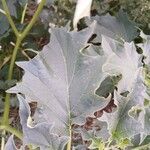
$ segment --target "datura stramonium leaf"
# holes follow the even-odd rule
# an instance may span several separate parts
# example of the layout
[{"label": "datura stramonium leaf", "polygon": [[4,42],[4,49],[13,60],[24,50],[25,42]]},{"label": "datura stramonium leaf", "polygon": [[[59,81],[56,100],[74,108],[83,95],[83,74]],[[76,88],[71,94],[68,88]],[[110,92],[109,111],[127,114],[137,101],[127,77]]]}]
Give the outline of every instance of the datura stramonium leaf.
[{"label": "datura stramonium leaf", "polygon": [[129,43],[126,42],[123,44],[115,40],[105,36],[102,36],[102,48],[104,52],[104,53],[107,57],[107,61],[106,62],[103,66],[103,71],[109,74],[110,75],[122,75],[122,79],[119,82],[117,88],[118,88],[118,92],[121,93],[128,91],[130,92],[138,75],[138,73],[140,69],[142,66],[141,55],[138,54],[136,50],[136,48],[133,42]]},{"label": "datura stramonium leaf", "polygon": [[140,35],[143,39],[143,43],[138,44],[139,47],[143,50],[143,54],[146,58],[144,60],[145,64],[150,65],[150,35],[146,35],[141,31]]},{"label": "datura stramonium leaf", "polygon": [[92,20],[92,22],[95,21],[97,22],[97,26],[95,28],[95,34],[97,34],[97,37],[100,42],[101,40],[101,35],[105,35],[114,39],[121,40],[121,39],[127,42],[131,42],[134,38],[138,36],[138,34],[139,34],[134,22],[129,21],[129,20],[126,13],[121,10],[120,10],[116,16],[112,16],[109,14],[107,14],[103,16],[99,16],[91,17],[91,21],[87,19],[87,26]]},{"label": "datura stramonium leaf", "polygon": [[110,96],[106,99],[95,94],[95,90],[97,89],[104,77],[102,70],[102,66],[106,60],[105,57],[98,54],[93,56],[82,53],[82,49],[87,46],[87,42],[91,36],[93,32],[93,28],[92,27],[83,30],[79,32],[70,32],[63,28],[57,29],[51,29],[51,42],[44,47],[43,51],[39,53],[36,57],[31,60],[27,62],[18,62],[17,65],[24,69],[25,73],[21,82],[7,92],[20,93],[24,94],[26,99],[28,102],[35,101],[38,103],[37,109],[34,117],[35,121],[38,124],[44,121],[48,124],[54,123],[54,126],[51,130],[51,132],[60,136],[70,136],[70,129],[72,124],[84,124],[86,116],[92,116],[95,111],[103,108],[107,105],[110,100]]},{"label": "datura stramonium leaf", "polygon": [[[117,106],[117,110],[115,112],[111,113],[104,113],[104,114],[99,120],[106,122],[107,122],[109,131],[113,140],[121,141],[123,139],[129,138],[127,139],[129,139],[138,134],[143,134],[146,130],[147,132],[147,128],[146,126],[150,125],[147,122],[145,128],[142,124],[142,120],[144,111],[144,103],[145,91],[145,87],[143,83],[142,75],[140,70],[136,80],[134,84],[133,90],[125,97],[121,96],[118,92],[114,92],[114,102]],[[137,112],[132,109],[136,106],[138,106],[143,111]]]}]

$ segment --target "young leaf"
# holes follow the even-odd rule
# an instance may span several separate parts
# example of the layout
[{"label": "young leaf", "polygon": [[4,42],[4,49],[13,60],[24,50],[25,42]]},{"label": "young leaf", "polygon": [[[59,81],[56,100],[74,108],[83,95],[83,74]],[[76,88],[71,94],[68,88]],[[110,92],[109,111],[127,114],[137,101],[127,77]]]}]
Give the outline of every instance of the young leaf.
[{"label": "young leaf", "polygon": [[21,123],[23,130],[23,145],[25,146],[31,144],[35,145],[40,147],[40,150],[63,150],[68,140],[68,137],[62,136],[63,137],[56,136],[58,135],[52,134],[50,133],[53,126],[52,124],[42,123],[41,123],[34,125],[33,124],[32,120],[30,116],[30,109],[28,104],[24,98],[22,96],[18,95],[18,97],[20,104],[19,114],[21,119]]},{"label": "young leaf", "polygon": [[96,148],[100,150],[104,150],[105,148],[105,144],[100,137],[100,139],[98,138],[94,138],[96,139],[92,139],[92,142],[90,146],[89,145],[89,149],[92,149],[90,150],[95,149],[96,149]]},{"label": "young leaf", "polygon": [[87,1],[83,0],[78,0],[77,3],[77,4],[74,17],[73,24],[74,28],[78,27],[77,26],[78,21],[82,18],[88,16],[90,16],[90,12],[92,3],[92,0],[85,0]]},{"label": "young leaf", "polygon": [[131,139],[126,138],[125,139],[121,139],[120,142],[121,143],[118,143],[117,147],[121,149],[126,149],[126,147],[132,146],[132,144],[130,140]]},{"label": "young leaf", "polygon": [[110,75],[122,75],[122,79],[119,82],[117,88],[118,86],[118,90],[120,93],[128,91],[132,91],[131,90],[137,77],[139,69],[142,65],[141,59],[141,55],[140,55],[136,52],[136,48],[133,42],[131,43],[127,43],[127,42],[123,44],[119,43],[119,42],[105,36],[102,36],[102,47],[106,56],[108,57],[107,61],[104,65],[103,67],[103,71],[106,72]]},{"label": "young leaf", "polygon": [[110,100],[109,96],[107,99],[106,99],[95,94],[95,91],[103,78],[102,66],[105,61],[105,57],[98,55],[94,56],[86,55],[81,52],[81,49],[87,46],[87,42],[90,37],[93,30],[91,29],[86,29],[82,31],[78,32],[69,32],[62,28],[58,29],[51,29],[51,41],[48,45],[44,47],[44,50],[35,57],[35,58],[28,62],[24,62],[16,63],[25,70],[25,74],[21,83],[18,83],[16,87],[12,88],[9,92],[20,93],[24,94],[26,97],[26,99],[38,102],[38,108],[36,112],[36,118],[35,120],[39,122],[43,120],[50,124],[54,122],[55,126],[53,127],[52,132],[61,135],[65,135],[70,136],[70,129],[72,124],[84,124],[86,116],[91,116],[95,111],[103,108],[107,105]]},{"label": "young leaf", "polygon": [[98,148],[102,150],[104,150],[106,140],[107,141],[109,137],[110,136],[106,127],[107,127],[106,124],[106,123],[98,121],[100,122],[99,124],[101,128],[99,131],[93,130],[88,131],[84,129],[80,129],[82,130],[80,131],[82,136],[82,139],[86,141],[91,141],[91,143],[88,148],[90,149],[94,149]]},{"label": "young leaf", "polygon": [[97,140],[96,139],[102,140],[100,141],[103,142],[101,141],[105,142],[109,139],[110,135],[108,132],[107,127],[107,126],[106,122],[102,122],[97,120],[97,121],[96,125],[100,127],[102,129],[98,130],[96,130],[93,126],[93,129],[88,131],[84,129],[81,129],[80,133],[81,133],[83,140],[88,141],[92,140],[96,140],[95,143]]}]

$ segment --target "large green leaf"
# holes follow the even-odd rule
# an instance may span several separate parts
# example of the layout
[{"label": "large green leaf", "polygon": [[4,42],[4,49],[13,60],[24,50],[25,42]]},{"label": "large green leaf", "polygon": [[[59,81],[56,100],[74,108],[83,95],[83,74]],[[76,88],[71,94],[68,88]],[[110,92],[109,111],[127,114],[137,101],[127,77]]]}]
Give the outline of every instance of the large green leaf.
[{"label": "large green leaf", "polygon": [[109,131],[113,140],[121,141],[123,139],[129,138],[129,139],[135,135],[142,133],[144,130],[141,120],[141,116],[143,116],[143,111],[138,112],[135,112],[135,115],[131,115],[131,112],[135,106],[137,106],[143,110],[144,106],[144,102],[145,88],[143,84],[141,73],[139,73],[136,82],[132,91],[125,97],[122,96],[116,92],[114,94],[114,98],[116,106],[117,104],[117,109],[115,112],[108,114],[109,113],[104,113],[104,115],[99,119],[106,122],[107,122]]},{"label": "large green leaf", "polygon": [[108,103],[110,98],[106,99],[95,94],[95,91],[98,87],[103,79],[102,66],[105,61],[105,57],[98,54],[94,56],[88,55],[82,53],[82,48],[87,47],[87,42],[93,32],[93,28],[91,27],[79,32],[70,32],[63,28],[51,30],[51,42],[44,47],[43,51],[38,54],[35,58],[27,62],[22,62],[16,63],[25,70],[25,74],[23,77],[22,82],[18,83],[16,87],[12,88],[9,92],[20,93],[25,94],[27,101],[35,101],[38,103],[38,107],[34,117],[37,122],[45,121],[50,124],[54,122],[54,126],[51,132],[61,135],[69,135],[70,130],[69,130],[72,124],[84,124],[86,116],[92,116],[95,111],[104,108]]}]

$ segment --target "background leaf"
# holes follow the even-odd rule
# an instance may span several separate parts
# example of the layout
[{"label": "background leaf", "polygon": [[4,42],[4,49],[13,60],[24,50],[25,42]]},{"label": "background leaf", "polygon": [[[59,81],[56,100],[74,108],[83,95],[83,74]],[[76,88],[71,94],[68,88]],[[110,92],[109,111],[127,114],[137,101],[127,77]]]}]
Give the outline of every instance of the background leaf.
[{"label": "background leaf", "polygon": [[[127,42],[131,42],[134,38],[138,36],[139,33],[138,32],[136,26],[135,28],[135,23],[132,22],[128,20],[127,14],[121,10],[120,10],[116,16],[112,16],[109,14],[107,14],[103,16],[96,16],[91,18],[91,21],[97,21],[97,24],[95,28],[95,34],[97,34],[99,42],[100,40],[101,42],[101,35],[105,35],[114,39],[120,40],[121,39],[125,40]],[[87,20],[87,24],[89,24],[91,22]]]}]

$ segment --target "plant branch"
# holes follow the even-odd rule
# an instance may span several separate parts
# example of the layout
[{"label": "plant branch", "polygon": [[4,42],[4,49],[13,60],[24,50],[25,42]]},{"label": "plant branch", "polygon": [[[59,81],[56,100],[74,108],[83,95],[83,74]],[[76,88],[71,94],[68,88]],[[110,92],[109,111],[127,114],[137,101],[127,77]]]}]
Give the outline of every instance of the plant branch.
[{"label": "plant branch", "polygon": [[[42,0],[37,9],[37,10],[34,15],[32,19],[28,25],[24,30],[22,33],[19,33],[11,17],[7,4],[5,0],[2,0],[2,2],[6,16],[17,38],[15,46],[13,52],[9,68],[8,75],[8,80],[11,80],[13,75],[13,71],[18,51],[22,41],[26,36],[33,26],[37,19],[46,1],[47,0]],[[10,95],[11,94],[7,93],[5,99],[4,112],[2,120],[0,127],[0,130],[1,128],[4,136],[6,133],[6,131],[8,131],[15,135],[19,138],[22,138],[22,134],[18,131],[10,126],[9,123],[9,118],[10,102]],[[4,138],[3,137],[2,143],[4,146],[5,142]]]},{"label": "plant branch", "polygon": [[131,150],[143,150],[150,147],[150,143],[147,143],[149,144],[139,146],[139,147],[134,148]]},{"label": "plant branch", "polygon": [[22,25],[24,22],[25,16],[28,4],[29,3],[26,3],[22,14],[21,23]]},{"label": "plant branch", "polygon": [[[27,26],[23,32],[23,33],[20,34],[20,36],[17,36],[17,41],[15,46],[13,52],[10,65],[9,68],[8,76],[8,80],[11,80],[12,78],[13,70],[15,62],[19,47],[22,41],[28,33],[34,24],[38,17],[46,1],[47,0],[42,0],[41,3],[40,3],[38,8],[31,21],[28,26]],[[10,103],[10,94],[7,93],[5,99],[4,114],[2,124],[5,125],[9,124],[8,119],[9,115]],[[3,1],[4,5],[7,9],[6,10],[8,9],[7,5],[5,5],[6,1],[5,3],[5,0],[1,0]],[[13,19],[11,19],[7,20],[9,21]],[[7,13],[9,14],[9,10]],[[11,16],[9,17],[11,18]]]},{"label": "plant branch", "polygon": [[3,130],[1,136],[1,150],[3,150],[5,145],[5,136],[6,132],[7,131]]},{"label": "plant branch", "polygon": [[8,125],[6,126],[7,125],[2,125],[1,127],[0,125],[0,129],[7,131],[13,134],[20,139],[22,139],[23,135],[21,132],[12,127]]},{"label": "plant branch", "polygon": [[24,39],[24,38],[28,33],[31,29],[36,21],[43,8],[44,4],[45,6],[46,0],[42,0],[39,5],[36,12],[35,13],[33,17],[28,25],[22,33],[21,36],[22,39]]},{"label": "plant branch", "polygon": [[[13,70],[17,54],[20,44],[22,40],[23,39],[17,38],[17,41],[14,49],[13,52],[10,65],[9,67],[8,76],[8,80],[11,80],[12,78]],[[11,94],[7,93],[5,98],[4,113],[2,123],[4,125],[8,125],[9,123],[9,116],[10,102],[10,95]]]},{"label": "plant branch", "polygon": [[14,23],[14,21],[13,21],[9,11],[9,9],[5,0],[2,0],[3,10],[4,8],[5,14],[8,20],[10,25],[11,25],[12,29],[17,37],[18,35],[19,37],[19,33]]}]

